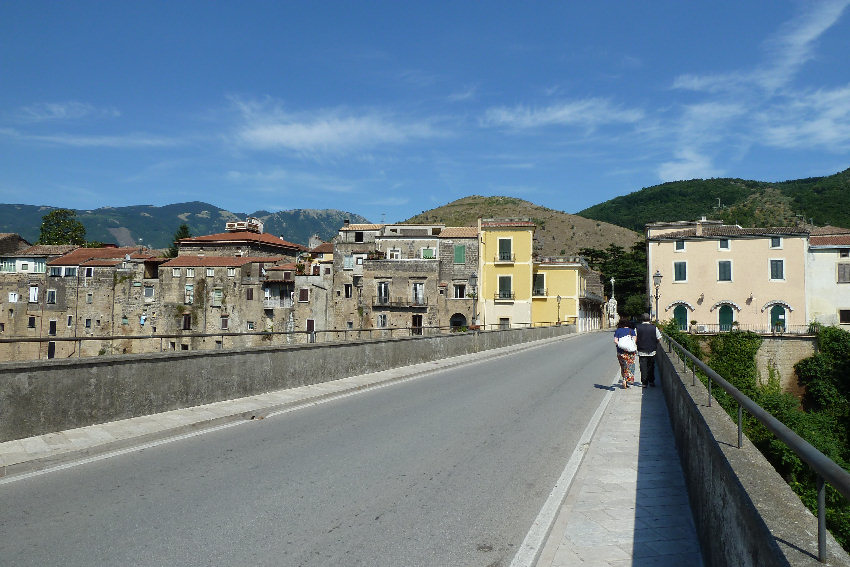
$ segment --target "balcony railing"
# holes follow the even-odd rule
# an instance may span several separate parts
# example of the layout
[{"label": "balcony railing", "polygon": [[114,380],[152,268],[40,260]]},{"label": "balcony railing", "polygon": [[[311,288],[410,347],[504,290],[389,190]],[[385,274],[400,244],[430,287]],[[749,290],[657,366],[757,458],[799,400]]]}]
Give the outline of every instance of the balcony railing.
[{"label": "balcony railing", "polygon": [[500,252],[495,256],[494,262],[501,263],[511,263],[515,262],[515,254],[507,252]]},{"label": "balcony railing", "polygon": [[292,307],[292,300],[287,298],[263,298],[263,308],[265,309],[288,308]]},{"label": "balcony railing", "polygon": [[768,325],[742,325],[737,323],[731,324],[706,324],[698,323],[689,326],[688,330],[693,333],[702,334],[714,334],[735,331],[748,331],[763,335],[805,335],[816,334],[816,330],[809,325],[777,325],[772,327]]},{"label": "balcony railing", "polygon": [[390,307],[397,308],[420,307],[427,307],[428,303],[427,298],[423,297],[407,298],[399,297],[373,296],[372,307]]},{"label": "balcony railing", "polygon": [[515,299],[515,293],[511,291],[499,291],[494,294],[494,299],[497,301],[506,301]]},{"label": "balcony railing", "polygon": [[548,290],[545,288],[536,288],[532,290],[532,295],[536,297],[544,297],[548,295]]}]

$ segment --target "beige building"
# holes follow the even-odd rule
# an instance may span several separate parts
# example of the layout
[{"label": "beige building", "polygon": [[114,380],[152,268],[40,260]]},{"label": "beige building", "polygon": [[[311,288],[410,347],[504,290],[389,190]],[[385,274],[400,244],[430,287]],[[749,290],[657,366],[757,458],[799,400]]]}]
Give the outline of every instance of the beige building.
[{"label": "beige building", "polygon": [[808,323],[806,293],[806,260],[808,233],[806,229],[790,227],[764,228],[746,228],[704,220],[694,222],[654,223],[647,225],[648,295],[654,300],[656,294],[652,274],[662,275],[658,293],[658,319],[663,320],[675,319],[681,328],[706,332],[736,328],[765,332],[780,330],[803,329]]}]

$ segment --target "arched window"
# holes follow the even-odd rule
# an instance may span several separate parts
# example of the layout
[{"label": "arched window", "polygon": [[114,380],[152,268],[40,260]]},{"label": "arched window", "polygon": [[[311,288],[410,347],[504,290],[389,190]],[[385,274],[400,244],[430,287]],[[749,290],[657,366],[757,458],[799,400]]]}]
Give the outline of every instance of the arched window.
[{"label": "arched window", "polygon": [[688,327],[688,308],[684,305],[680,304],[675,307],[673,314],[676,322],[677,322],[679,330],[685,331]]},{"label": "arched window", "polygon": [[456,313],[450,317],[450,325],[453,330],[457,330],[461,328],[467,326],[467,320],[464,314]]}]

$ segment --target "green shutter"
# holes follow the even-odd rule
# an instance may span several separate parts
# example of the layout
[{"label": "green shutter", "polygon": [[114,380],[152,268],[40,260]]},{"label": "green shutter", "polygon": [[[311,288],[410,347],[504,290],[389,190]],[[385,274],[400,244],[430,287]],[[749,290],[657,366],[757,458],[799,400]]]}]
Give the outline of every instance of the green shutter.
[{"label": "green shutter", "polygon": [[466,248],[465,245],[454,245],[454,264],[466,264],[465,256],[465,252]]}]

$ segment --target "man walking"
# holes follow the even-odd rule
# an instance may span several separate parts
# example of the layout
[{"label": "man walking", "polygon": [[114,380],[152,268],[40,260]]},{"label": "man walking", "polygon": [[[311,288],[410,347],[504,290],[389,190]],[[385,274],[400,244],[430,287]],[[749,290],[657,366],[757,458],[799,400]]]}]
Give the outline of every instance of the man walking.
[{"label": "man walking", "polygon": [[658,342],[662,337],[661,333],[654,325],[650,323],[650,317],[648,313],[642,314],[642,322],[636,327],[637,339],[637,353],[639,357],[639,364],[641,375],[641,383],[642,387],[650,386],[655,387],[655,358]]}]

